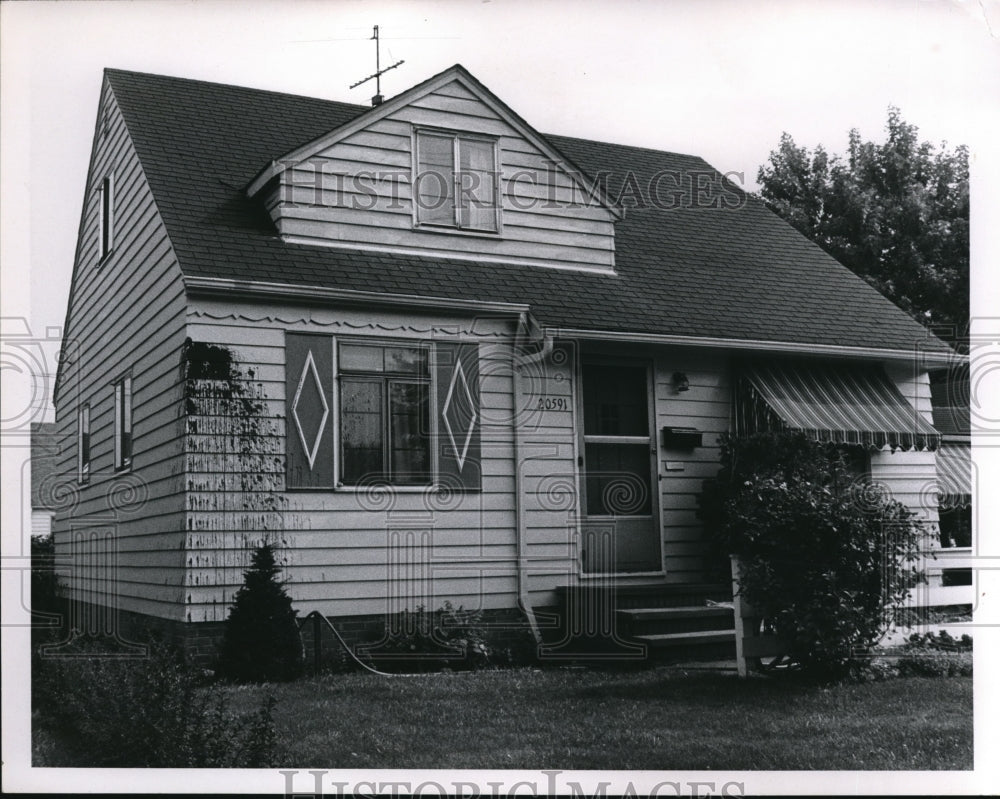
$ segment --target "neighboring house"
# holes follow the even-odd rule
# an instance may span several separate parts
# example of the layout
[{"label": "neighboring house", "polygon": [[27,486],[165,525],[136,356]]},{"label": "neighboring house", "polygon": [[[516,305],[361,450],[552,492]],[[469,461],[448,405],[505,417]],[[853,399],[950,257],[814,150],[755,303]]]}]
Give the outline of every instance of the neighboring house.
[{"label": "neighboring house", "polygon": [[52,524],[59,501],[57,488],[58,480],[60,442],[56,423],[31,423],[31,459],[30,463],[31,483],[31,535],[46,537],[52,533]]},{"label": "neighboring house", "polygon": [[778,424],[858,447],[863,467],[933,525],[938,508],[920,506],[923,487],[934,478],[938,434],[932,425],[928,368],[947,365],[953,353],[898,308],[697,157],[538,133],[462,67],[456,66],[373,108],[210,83],[114,70],[104,74],[65,331],[71,354],[61,363],[55,396],[65,472],[74,474],[79,500],[56,519],[57,547],[74,562],[76,599],[111,608],[127,623],[152,622],[189,641],[218,633],[253,546],[266,538],[280,545],[287,587],[298,609],[376,627],[394,610],[452,602],[507,618],[553,606],[566,585],[699,586],[712,575],[696,510],[703,481],[717,472],[719,434]]}]

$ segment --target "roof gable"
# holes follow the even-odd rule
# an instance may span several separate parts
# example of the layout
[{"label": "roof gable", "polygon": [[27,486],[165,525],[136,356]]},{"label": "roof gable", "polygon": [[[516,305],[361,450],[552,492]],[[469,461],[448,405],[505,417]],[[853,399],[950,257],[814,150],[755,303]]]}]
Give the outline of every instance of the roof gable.
[{"label": "roof gable", "polygon": [[247,187],[247,195],[254,196],[272,179],[286,170],[288,165],[307,160],[330,148],[337,143],[449,84],[460,86],[468,95],[468,100],[481,103],[516,130],[523,137],[542,152],[563,174],[578,182],[589,196],[599,201],[616,219],[622,212],[605,195],[601,187],[576,167],[546,139],[475,78],[459,63],[432,77],[320,136],[273,160],[258,173]]}]

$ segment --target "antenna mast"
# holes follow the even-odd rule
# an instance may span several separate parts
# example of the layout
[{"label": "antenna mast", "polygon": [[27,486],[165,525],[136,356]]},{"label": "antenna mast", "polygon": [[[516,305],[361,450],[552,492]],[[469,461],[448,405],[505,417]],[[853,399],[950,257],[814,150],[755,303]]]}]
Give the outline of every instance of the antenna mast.
[{"label": "antenna mast", "polygon": [[376,93],[372,98],[372,105],[377,106],[381,104],[384,99],[381,93],[380,82],[380,76],[384,73],[405,63],[401,60],[383,69],[380,66],[380,55],[379,26],[375,24],[372,38],[376,43],[376,72],[362,80],[353,84],[348,88],[352,89],[365,83],[374,78],[376,81]]}]

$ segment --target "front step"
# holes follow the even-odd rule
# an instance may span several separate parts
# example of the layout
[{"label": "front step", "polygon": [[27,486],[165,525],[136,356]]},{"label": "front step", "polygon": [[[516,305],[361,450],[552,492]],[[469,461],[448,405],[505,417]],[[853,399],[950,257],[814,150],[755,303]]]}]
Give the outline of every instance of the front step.
[{"label": "front step", "polygon": [[637,638],[649,633],[655,634],[669,632],[682,633],[734,629],[732,606],[708,606],[702,605],[659,608],[626,609],[617,611],[618,629],[630,637]]},{"label": "front step", "polygon": [[665,648],[683,647],[714,644],[723,644],[732,643],[735,647],[735,630],[720,630],[718,631],[709,631],[642,635],[636,636],[634,639],[656,649]]},{"label": "front step", "polygon": [[735,657],[735,626],[730,585],[720,584],[652,585],[604,585],[584,583],[559,589],[559,613],[563,625],[560,640],[553,640],[552,652],[590,651],[611,656],[617,651],[626,659],[633,659],[644,650],[647,658],[680,662],[731,659]]}]

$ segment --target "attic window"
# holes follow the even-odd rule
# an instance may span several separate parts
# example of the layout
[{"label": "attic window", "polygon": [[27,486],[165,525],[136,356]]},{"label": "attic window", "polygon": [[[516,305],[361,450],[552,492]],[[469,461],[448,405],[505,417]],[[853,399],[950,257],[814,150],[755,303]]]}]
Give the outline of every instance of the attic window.
[{"label": "attic window", "polygon": [[416,133],[415,186],[415,221],[418,226],[443,226],[471,231],[495,233],[499,231],[499,218],[497,152],[497,140],[463,134],[423,130]]},{"label": "attic window", "polygon": [[99,213],[100,257],[102,261],[110,254],[113,248],[114,220],[114,200],[113,177],[109,175],[103,179],[99,193]]}]

